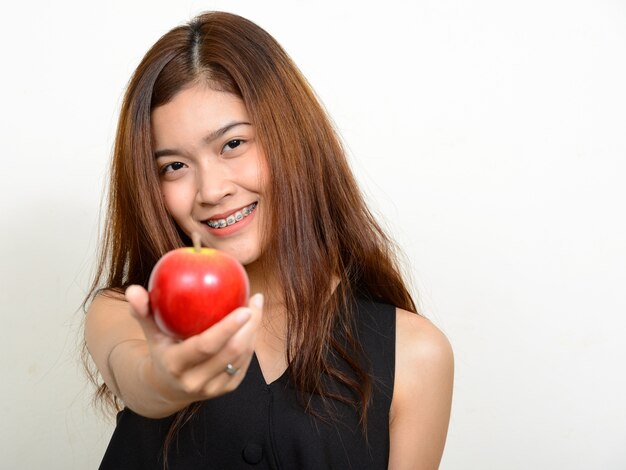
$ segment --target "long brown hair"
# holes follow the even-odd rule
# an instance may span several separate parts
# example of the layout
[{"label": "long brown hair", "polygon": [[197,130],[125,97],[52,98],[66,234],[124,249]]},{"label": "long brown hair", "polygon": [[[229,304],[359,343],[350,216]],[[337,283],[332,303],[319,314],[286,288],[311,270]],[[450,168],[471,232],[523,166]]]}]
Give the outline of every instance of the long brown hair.
[{"label": "long brown hair", "polygon": [[[241,17],[223,12],[209,12],[196,17],[189,24],[175,28],[160,38],[144,57],[129,83],[120,114],[111,170],[108,205],[99,263],[89,298],[104,289],[121,291],[130,284],[146,284],[153,265],[167,251],[189,243],[189,239],[177,226],[166,210],[161,195],[151,136],[151,110],[170,101],[183,88],[202,80],[215,89],[236,94],[242,99],[255,126],[259,144],[267,160],[269,186],[263,267],[279,281],[287,314],[286,350],[291,382],[302,395],[315,394],[327,399],[334,398],[354,405],[365,425],[372,391],[372,381],[363,362],[350,303],[357,290],[375,299],[415,312],[416,307],[399,269],[394,246],[368,209],[349,167],[344,150],[329,118],[305,79],[280,45],[264,29]],[[332,394],[323,384],[324,376],[348,387],[353,396]],[[330,354],[347,362],[353,373],[340,370],[330,362]],[[329,297],[332,278],[339,281],[333,295]],[[102,384],[99,395],[110,396],[108,389]]]}]

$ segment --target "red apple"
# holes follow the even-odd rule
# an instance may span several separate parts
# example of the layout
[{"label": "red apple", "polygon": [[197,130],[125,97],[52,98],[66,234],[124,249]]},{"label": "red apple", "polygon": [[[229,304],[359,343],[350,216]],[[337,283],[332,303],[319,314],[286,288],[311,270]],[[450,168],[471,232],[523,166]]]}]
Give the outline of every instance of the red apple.
[{"label": "red apple", "polygon": [[176,249],[165,254],[157,263],[151,273],[148,286],[151,309],[157,324],[161,330],[170,335],[183,339],[197,334],[205,330],[239,307],[247,305],[249,293],[249,281],[245,270],[238,260],[224,252],[214,249],[197,247]]}]

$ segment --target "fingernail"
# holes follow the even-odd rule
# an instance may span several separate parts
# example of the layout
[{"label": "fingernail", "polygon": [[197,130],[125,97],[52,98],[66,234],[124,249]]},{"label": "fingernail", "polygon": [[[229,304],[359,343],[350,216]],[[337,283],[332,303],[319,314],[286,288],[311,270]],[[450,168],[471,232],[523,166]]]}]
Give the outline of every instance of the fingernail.
[{"label": "fingernail", "polygon": [[258,293],[253,296],[251,304],[257,309],[262,309],[264,301],[264,297],[262,293]]},{"label": "fingernail", "polygon": [[251,313],[249,309],[243,309],[236,314],[235,318],[238,323],[242,324],[249,320],[251,316]]}]

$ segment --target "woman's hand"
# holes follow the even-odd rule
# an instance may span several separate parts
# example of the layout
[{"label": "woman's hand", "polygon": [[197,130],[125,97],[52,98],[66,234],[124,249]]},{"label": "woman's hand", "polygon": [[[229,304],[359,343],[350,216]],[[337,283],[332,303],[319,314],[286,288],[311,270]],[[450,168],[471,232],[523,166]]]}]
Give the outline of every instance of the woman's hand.
[{"label": "woman's hand", "polygon": [[[150,349],[151,370],[155,386],[167,401],[189,403],[218,396],[234,390],[242,381],[251,360],[262,315],[263,299],[262,294],[257,294],[250,299],[249,307],[238,308],[219,322],[203,332],[180,342],[165,334],[159,329],[150,313],[148,293],[143,287],[134,285],[127,288],[126,295],[132,314],[141,325]],[[229,364],[236,369],[235,373],[229,373],[225,370]]]},{"label": "woman's hand", "polygon": [[234,390],[242,381],[253,354],[262,316],[263,297],[260,293],[251,298],[248,307],[239,308],[202,333],[182,341],[170,337],[159,330],[150,312],[148,292],[140,286],[130,286],[126,292],[126,300],[114,292],[106,292],[97,296],[89,307],[85,325],[85,337],[88,349],[107,386],[132,410],[147,417],[157,418],[167,416],[194,402],[218,396]]}]

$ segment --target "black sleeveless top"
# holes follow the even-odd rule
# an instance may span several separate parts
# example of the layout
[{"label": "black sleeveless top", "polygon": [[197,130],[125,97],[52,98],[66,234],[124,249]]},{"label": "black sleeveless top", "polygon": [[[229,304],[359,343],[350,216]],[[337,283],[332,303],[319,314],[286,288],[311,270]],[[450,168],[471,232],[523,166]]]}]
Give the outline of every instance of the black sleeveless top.
[{"label": "black sleeveless top", "polygon": [[[358,337],[365,355],[362,366],[368,369],[373,379],[373,394],[368,414],[367,433],[365,437],[355,408],[337,401],[330,402],[334,419],[321,420],[304,411],[286,373],[270,384],[266,383],[255,355],[244,379],[236,390],[220,397],[202,402],[199,411],[179,429],[169,446],[167,468],[171,470],[204,469],[230,470],[245,469],[317,470],[324,469],[386,469],[388,465],[389,447],[389,413],[393,388],[395,361],[395,307],[358,298],[354,305]],[[173,417],[158,419],[145,418],[126,408],[118,414],[117,425],[100,466],[100,470],[163,469],[163,443]],[[335,364],[347,373],[353,372],[341,360],[334,358]],[[315,396],[311,399],[313,408],[323,410],[320,398]]]}]

